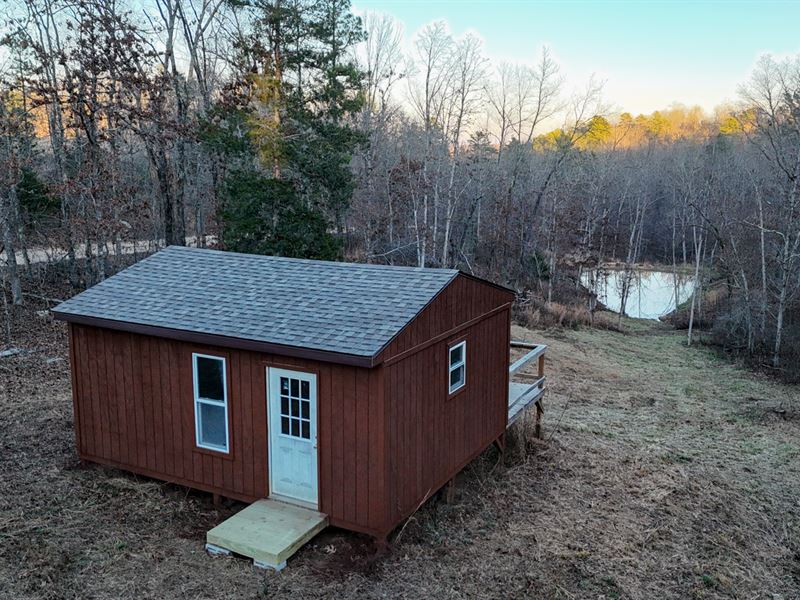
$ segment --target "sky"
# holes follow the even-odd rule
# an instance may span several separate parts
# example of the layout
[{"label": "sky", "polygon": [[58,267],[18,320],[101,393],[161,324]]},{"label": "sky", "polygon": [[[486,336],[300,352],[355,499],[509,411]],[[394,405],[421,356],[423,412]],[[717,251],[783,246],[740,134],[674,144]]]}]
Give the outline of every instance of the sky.
[{"label": "sky", "polygon": [[738,2],[642,1],[417,0],[352,0],[354,12],[361,14],[365,11],[388,13],[403,23],[406,43],[410,46],[414,33],[432,21],[445,20],[455,37],[471,31],[484,41],[485,55],[494,62],[534,62],[543,44],[549,46],[569,85],[577,89],[584,86],[592,74],[605,82],[603,97],[612,110],[646,114],[679,103],[689,106],[698,105],[710,113],[717,106],[737,100],[737,87],[746,81],[758,57],[767,52],[779,57],[800,53],[800,0]]}]

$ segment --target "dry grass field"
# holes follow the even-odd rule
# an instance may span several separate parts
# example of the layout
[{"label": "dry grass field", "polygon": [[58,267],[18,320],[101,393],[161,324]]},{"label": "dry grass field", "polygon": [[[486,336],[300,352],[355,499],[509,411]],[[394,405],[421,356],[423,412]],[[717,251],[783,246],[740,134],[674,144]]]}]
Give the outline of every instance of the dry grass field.
[{"label": "dry grass field", "polygon": [[302,550],[281,574],[260,572],[243,559],[210,558],[203,552],[204,532],[242,506],[234,503],[215,510],[210,496],[101,467],[80,465],[75,453],[64,327],[26,307],[12,322],[14,345],[30,352],[0,359],[0,598],[363,598],[701,598],[800,599],[800,390],[755,375],[702,348],[684,348],[683,337],[656,324],[626,322],[626,333],[585,329],[570,332],[515,330],[515,336],[550,344],[544,440],[534,441],[518,428],[503,464],[492,448],[463,472],[454,505],[431,500],[394,537],[389,553],[376,557],[370,540],[342,531],[327,531]]}]

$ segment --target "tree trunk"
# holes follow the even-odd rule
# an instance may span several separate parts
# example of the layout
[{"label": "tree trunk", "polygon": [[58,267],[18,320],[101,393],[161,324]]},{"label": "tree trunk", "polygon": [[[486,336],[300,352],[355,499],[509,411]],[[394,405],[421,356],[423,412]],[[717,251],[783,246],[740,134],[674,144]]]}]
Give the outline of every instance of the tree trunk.
[{"label": "tree trunk", "polygon": [[21,282],[19,275],[16,253],[15,235],[18,225],[18,203],[16,189],[16,183],[10,186],[4,203],[5,205],[0,213],[0,223],[2,226],[2,240],[6,255],[6,263],[9,274],[12,302],[15,305],[23,305],[23,296]]},{"label": "tree trunk", "polygon": [[766,254],[765,231],[764,224],[763,202],[759,191],[757,193],[759,216],[760,238],[761,279],[762,293],[761,303],[760,336],[763,344],[766,333],[766,324],[768,312],[767,307],[768,298],[767,279]]},{"label": "tree trunk", "polygon": [[697,298],[701,291],[699,272],[700,272],[700,263],[702,254],[703,238],[703,233],[701,229],[698,237],[696,237],[695,248],[695,290],[692,295],[688,328],[687,339],[687,345],[691,346],[693,339],[693,330],[695,311]]}]

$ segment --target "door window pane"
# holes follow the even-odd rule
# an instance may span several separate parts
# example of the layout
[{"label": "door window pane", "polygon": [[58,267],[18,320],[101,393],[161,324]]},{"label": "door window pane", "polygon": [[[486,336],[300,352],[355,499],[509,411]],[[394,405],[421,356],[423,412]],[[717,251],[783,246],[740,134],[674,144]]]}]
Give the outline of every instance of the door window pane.
[{"label": "door window pane", "polygon": [[282,377],[280,381],[281,387],[281,415],[286,418],[281,419],[281,434],[307,440],[311,440],[311,397],[310,382],[301,378]]}]

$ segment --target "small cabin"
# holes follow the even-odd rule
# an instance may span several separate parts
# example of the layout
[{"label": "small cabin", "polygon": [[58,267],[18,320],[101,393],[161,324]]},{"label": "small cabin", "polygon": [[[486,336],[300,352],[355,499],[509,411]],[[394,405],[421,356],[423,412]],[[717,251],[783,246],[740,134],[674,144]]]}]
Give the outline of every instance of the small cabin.
[{"label": "small cabin", "polygon": [[269,498],[319,512],[328,524],[383,538],[494,441],[502,445],[509,420],[509,356],[512,291],[456,270],[369,265],[263,256],[171,246],[143,260],[59,305],[53,313],[68,323],[77,450],[80,458],[250,503]]}]

